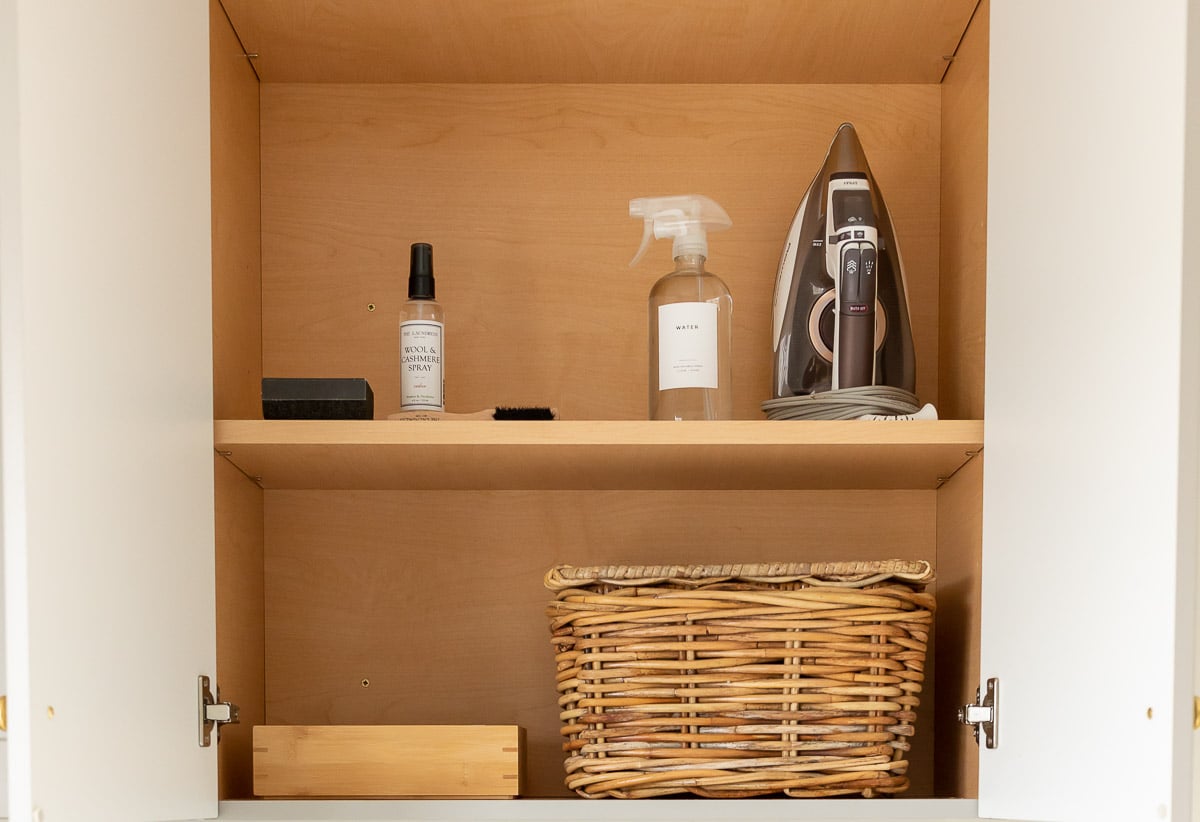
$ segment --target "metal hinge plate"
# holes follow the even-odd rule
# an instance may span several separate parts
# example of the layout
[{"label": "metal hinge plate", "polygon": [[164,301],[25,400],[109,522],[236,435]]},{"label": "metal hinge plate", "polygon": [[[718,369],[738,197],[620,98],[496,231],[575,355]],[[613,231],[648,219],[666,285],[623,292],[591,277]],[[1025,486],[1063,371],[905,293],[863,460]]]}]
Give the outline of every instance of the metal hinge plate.
[{"label": "metal hinge plate", "polygon": [[987,681],[985,694],[981,695],[977,688],[975,703],[962,706],[957,713],[960,723],[973,727],[977,744],[982,730],[987,748],[993,749],[998,747],[998,694],[999,686],[997,678],[992,678]]},{"label": "metal hinge plate", "polygon": [[201,674],[198,678],[198,715],[199,743],[200,747],[210,747],[212,734],[215,728],[219,737],[219,727],[224,724],[239,724],[239,709],[237,705],[227,702],[219,702],[219,688],[215,699],[211,689],[209,677]]}]

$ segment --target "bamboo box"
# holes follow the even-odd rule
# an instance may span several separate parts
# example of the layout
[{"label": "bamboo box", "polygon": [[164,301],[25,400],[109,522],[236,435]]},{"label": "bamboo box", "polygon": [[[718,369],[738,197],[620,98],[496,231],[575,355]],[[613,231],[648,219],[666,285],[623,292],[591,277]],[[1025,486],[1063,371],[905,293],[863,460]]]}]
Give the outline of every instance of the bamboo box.
[{"label": "bamboo box", "polygon": [[253,729],[254,795],[266,797],[436,797],[510,798],[520,795],[524,729],[510,725],[344,726],[257,726]]}]

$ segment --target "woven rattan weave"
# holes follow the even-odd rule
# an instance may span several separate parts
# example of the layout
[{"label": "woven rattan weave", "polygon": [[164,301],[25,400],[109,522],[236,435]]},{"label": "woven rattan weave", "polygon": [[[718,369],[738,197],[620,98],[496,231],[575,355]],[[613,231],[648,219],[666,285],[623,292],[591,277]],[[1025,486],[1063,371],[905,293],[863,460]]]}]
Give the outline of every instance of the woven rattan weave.
[{"label": "woven rattan weave", "polygon": [[873,562],[694,566],[557,567],[548,572],[545,585],[558,594],[548,607],[557,665],[567,786],[584,797],[638,798],[687,793],[708,797],[743,797],[779,793],[795,797],[895,794],[908,787],[906,756],[924,676],[924,663],[935,600],[922,589],[933,578],[928,562],[894,561]]}]

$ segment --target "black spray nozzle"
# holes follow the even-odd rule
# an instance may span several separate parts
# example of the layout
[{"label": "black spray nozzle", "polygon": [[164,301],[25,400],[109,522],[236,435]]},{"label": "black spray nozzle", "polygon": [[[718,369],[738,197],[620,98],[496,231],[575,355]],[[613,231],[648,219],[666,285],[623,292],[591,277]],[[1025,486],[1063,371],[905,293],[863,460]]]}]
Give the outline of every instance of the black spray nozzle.
[{"label": "black spray nozzle", "polygon": [[408,299],[435,299],[435,282],[433,274],[432,257],[432,246],[427,243],[413,243],[410,250],[410,273],[408,285]]}]

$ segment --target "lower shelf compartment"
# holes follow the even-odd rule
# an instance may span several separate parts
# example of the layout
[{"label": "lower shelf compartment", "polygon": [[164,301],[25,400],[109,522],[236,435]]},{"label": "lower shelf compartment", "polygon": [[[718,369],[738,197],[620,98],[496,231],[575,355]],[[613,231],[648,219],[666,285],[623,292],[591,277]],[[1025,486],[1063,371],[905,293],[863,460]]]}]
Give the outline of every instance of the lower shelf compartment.
[{"label": "lower shelf compartment", "polygon": [[920,822],[976,822],[979,814],[975,799],[758,799],[736,800],[676,799],[625,800],[541,799],[492,800],[257,800],[220,802],[219,820],[282,822],[343,822],[347,820],[404,820],[426,822],[461,820],[473,822],[617,822],[670,822],[677,819],[692,822],[727,822],[732,819],[747,822],[836,822],[840,820],[912,820]]}]

